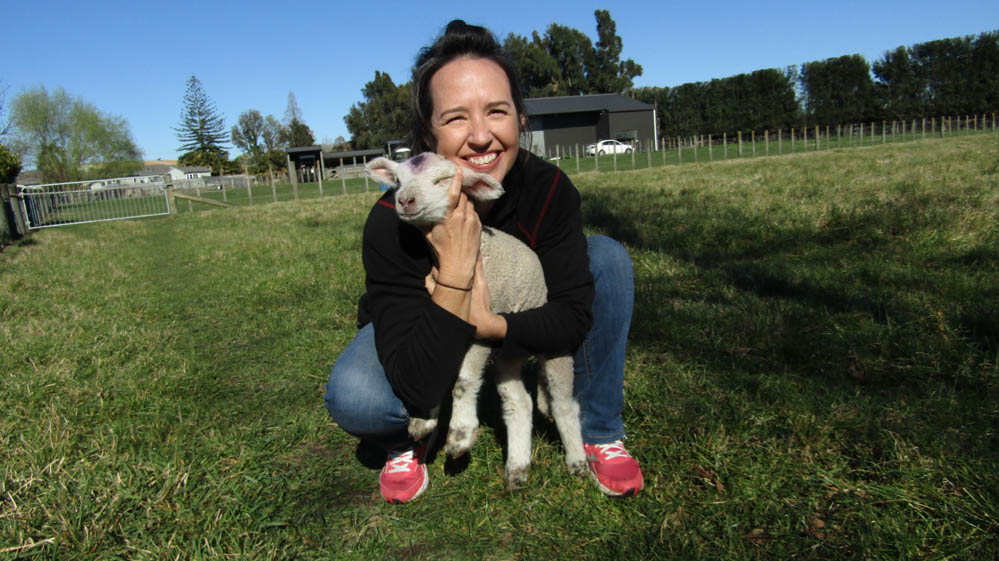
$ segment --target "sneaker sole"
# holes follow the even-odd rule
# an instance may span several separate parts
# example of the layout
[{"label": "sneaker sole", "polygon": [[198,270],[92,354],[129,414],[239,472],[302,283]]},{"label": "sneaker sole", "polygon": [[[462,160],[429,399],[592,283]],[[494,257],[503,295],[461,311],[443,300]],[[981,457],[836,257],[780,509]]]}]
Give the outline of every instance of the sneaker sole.
[{"label": "sneaker sole", "polygon": [[599,480],[595,473],[590,468],[589,474],[600,490],[606,496],[614,498],[624,498],[636,495],[638,491],[642,489],[645,486],[635,488],[631,488],[623,492],[617,492],[603,485]]}]

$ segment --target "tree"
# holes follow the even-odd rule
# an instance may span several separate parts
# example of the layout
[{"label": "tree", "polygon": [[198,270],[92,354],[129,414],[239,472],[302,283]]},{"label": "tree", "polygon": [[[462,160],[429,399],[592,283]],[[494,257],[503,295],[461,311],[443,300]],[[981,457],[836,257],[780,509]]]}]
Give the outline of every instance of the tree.
[{"label": "tree", "polygon": [[284,122],[286,126],[290,126],[293,121],[298,121],[303,122],[304,120],[301,110],[297,103],[297,99],[292,91],[289,91],[285,114],[284,117]]},{"label": "tree", "polygon": [[314,135],[309,127],[297,119],[293,119],[284,130],[286,143],[290,147],[302,147],[315,145]]},{"label": "tree", "polygon": [[396,86],[388,74],[376,70],[374,79],[366,84],[362,90],[365,101],[352,106],[344,120],[347,127],[352,136],[351,145],[355,148],[368,148],[385,146],[388,141],[405,138],[409,128],[409,104],[411,87],[410,83]]},{"label": "tree", "polygon": [[616,34],[616,25],[607,10],[596,10],[594,14],[597,21],[597,30],[598,38],[595,51],[595,64],[590,68],[588,77],[589,89],[592,93],[622,93],[632,88],[634,78],[642,75],[642,67],[630,59],[623,61],[619,60],[623,45],[622,39]]},{"label": "tree", "polygon": [[588,76],[596,64],[596,54],[591,41],[587,36],[578,30],[552,22],[546,32],[543,42],[548,54],[555,60],[560,78],[557,82],[557,88],[554,94],[567,96],[593,93],[588,80]]},{"label": "tree", "polygon": [[876,105],[874,84],[871,75],[870,67],[862,55],[856,54],[802,64],[801,80],[805,93],[805,102],[806,116],[812,124],[854,123],[868,121],[881,115]]},{"label": "tree", "polygon": [[924,114],[927,101],[928,85],[921,73],[916,61],[909,55],[909,50],[904,47],[899,47],[886,53],[882,58],[872,64],[873,73],[878,81],[877,86],[886,117],[912,118]]},{"label": "tree", "polygon": [[5,137],[10,132],[11,126],[11,122],[6,112],[6,93],[10,86],[4,86],[0,81],[0,138]]},{"label": "tree", "polygon": [[12,102],[11,114],[16,150],[27,157],[41,171],[43,180],[50,182],[64,182],[88,178],[121,176],[141,169],[141,153],[132,140],[127,121],[123,118],[103,113],[90,103],[71,96],[60,87],[50,94],[43,86],[20,93]]},{"label": "tree", "polygon": [[21,160],[18,155],[10,151],[2,144],[0,144],[0,183],[8,184],[14,183],[22,168]]},{"label": "tree", "polygon": [[192,75],[187,82],[187,88],[183,100],[184,107],[181,114],[181,120],[178,127],[174,129],[178,139],[182,144],[179,149],[183,153],[179,160],[182,165],[199,165],[211,167],[216,173],[221,173],[223,164],[228,160],[228,152],[223,148],[229,140],[225,131],[224,118],[219,112],[214,102],[207,96],[199,79]]},{"label": "tree", "polygon": [[527,97],[547,97],[557,95],[561,76],[557,62],[547,51],[540,36],[534,31],[531,41],[521,35],[509,34],[503,44],[504,49],[511,58],[514,65],[518,70],[522,90]]}]

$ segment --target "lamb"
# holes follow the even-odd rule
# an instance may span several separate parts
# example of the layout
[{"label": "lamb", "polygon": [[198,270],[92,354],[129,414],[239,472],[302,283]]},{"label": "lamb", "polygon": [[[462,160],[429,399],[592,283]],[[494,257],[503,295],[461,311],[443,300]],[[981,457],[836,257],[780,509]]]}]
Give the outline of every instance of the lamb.
[{"label": "lamb", "polygon": [[[424,153],[400,163],[378,157],[367,165],[369,175],[381,183],[395,187],[396,209],[401,219],[424,231],[444,218],[448,201],[447,194],[456,169],[456,164],[434,153]],[[535,253],[516,238],[496,229],[483,227],[480,245],[484,271],[494,313],[515,312],[539,307],[547,301],[547,290],[541,265]],[[531,453],[532,403],[521,376],[524,359],[497,359],[495,360],[496,382],[508,435],[507,459],[505,467],[505,480],[508,490],[518,489],[527,482]],[[567,355],[554,357],[537,357],[542,373],[538,395],[539,407],[554,418],[565,450],[565,460],[571,474],[583,475],[587,469],[581,434],[579,405],[572,396],[573,376],[573,358]],[[453,392],[452,414],[444,451],[452,458],[460,457],[469,451],[476,439],[478,426],[477,399],[491,351],[490,347],[473,341],[464,359]],[[502,186],[489,175],[463,169],[463,191],[472,199],[484,201],[499,198],[504,192]],[[436,418],[424,419],[412,418],[408,428],[413,439],[423,438],[436,427]]]}]

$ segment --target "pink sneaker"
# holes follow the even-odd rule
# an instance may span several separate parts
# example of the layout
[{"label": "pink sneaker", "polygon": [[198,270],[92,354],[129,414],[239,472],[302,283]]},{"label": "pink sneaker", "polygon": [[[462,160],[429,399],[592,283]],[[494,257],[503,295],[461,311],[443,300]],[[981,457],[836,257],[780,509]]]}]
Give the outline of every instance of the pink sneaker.
[{"label": "pink sneaker", "polygon": [[382,497],[387,501],[394,504],[402,504],[414,500],[428,487],[428,474],[426,466],[423,462],[423,456],[426,449],[425,445],[387,459],[386,463],[379,476],[379,486]]},{"label": "pink sneaker", "polygon": [[642,473],[638,462],[625,449],[621,440],[612,443],[595,445],[584,443],[584,449],[590,466],[591,474],[597,482],[602,492],[608,496],[623,497],[635,495],[644,485]]}]

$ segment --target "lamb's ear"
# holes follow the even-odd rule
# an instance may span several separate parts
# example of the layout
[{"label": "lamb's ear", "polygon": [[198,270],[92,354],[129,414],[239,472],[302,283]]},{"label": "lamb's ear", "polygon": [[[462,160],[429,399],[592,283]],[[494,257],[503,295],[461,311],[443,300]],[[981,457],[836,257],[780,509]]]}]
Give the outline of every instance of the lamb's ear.
[{"label": "lamb's ear", "polygon": [[399,185],[396,173],[398,163],[384,157],[378,157],[366,164],[366,169],[369,177],[382,184],[394,187]]},{"label": "lamb's ear", "polygon": [[497,199],[503,195],[505,191],[500,183],[490,175],[483,173],[475,172],[467,169],[463,169],[462,181],[463,187],[463,191],[471,198],[482,201]]}]

